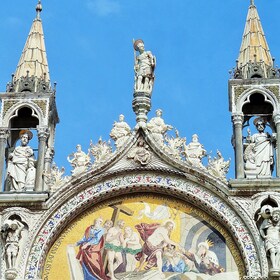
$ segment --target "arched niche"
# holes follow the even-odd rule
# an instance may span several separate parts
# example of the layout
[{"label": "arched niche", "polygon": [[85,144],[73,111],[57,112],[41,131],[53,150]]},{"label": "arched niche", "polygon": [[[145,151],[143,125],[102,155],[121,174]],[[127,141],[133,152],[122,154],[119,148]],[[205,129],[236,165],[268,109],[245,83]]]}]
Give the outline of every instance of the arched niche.
[{"label": "arched niche", "polygon": [[[223,247],[225,253],[235,255],[234,260],[241,272],[239,276],[247,275],[257,277],[267,273],[267,262],[259,256],[264,253],[255,239],[258,235],[256,227],[244,213],[240,213],[241,209],[237,209],[229,203],[224,192],[214,187],[211,191],[200,184],[186,180],[184,176],[171,175],[148,172],[138,172],[134,174],[124,174],[101,180],[91,184],[83,180],[69,183],[64,189],[68,189],[53,200],[53,204],[41,220],[34,231],[34,239],[31,244],[31,248],[27,258],[25,273],[25,278],[41,278],[51,266],[48,261],[56,255],[56,249],[61,240],[78,224],[81,228],[73,230],[79,234],[71,237],[68,241],[71,246],[81,238],[86,229],[96,217],[102,215],[96,211],[104,213],[103,220],[107,219],[106,208],[114,209],[109,205],[117,203],[123,205],[130,199],[135,198],[138,203],[148,202],[157,204],[149,207],[154,211],[159,205],[167,205],[174,209],[176,204],[185,216],[189,215],[194,219],[199,218],[196,223],[204,223],[205,229],[197,240],[193,247],[198,247],[197,242],[202,240],[201,238],[216,236],[214,240],[227,240],[232,247]],[[184,240],[176,240],[184,245],[187,237],[180,225],[180,232],[179,237],[184,236]],[[69,254],[74,256],[78,247],[73,247]],[[137,215],[145,208],[143,203],[142,208],[137,210]],[[139,206],[132,205],[131,209],[135,211]],[[167,199],[165,203],[156,202],[162,199]],[[61,252],[67,254],[63,247]],[[88,215],[85,221],[83,215]],[[213,236],[213,229],[217,230]],[[161,219],[160,224],[165,223]],[[126,201],[124,195],[128,196]],[[156,196],[158,200],[152,198]]]},{"label": "arched niche", "polygon": [[8,143],[10,147],[14,147],[14,146],[16,142],[19,138],[19,134],[20,130],[25,129],[32,129],[36,128],[39,124],[39,120],[38,116],[34,110],[34,109],[27,106],[25,106],[18,109],[17,109],[11,118],[9,124],[9,128],[11,129]]}]

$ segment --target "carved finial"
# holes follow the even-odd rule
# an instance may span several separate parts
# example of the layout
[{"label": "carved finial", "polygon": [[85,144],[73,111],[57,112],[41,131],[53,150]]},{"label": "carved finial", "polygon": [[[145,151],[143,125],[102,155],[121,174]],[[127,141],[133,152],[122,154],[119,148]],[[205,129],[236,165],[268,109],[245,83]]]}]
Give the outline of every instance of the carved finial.
[{"label": "carved finial", "polygon": [[40,14],[42,11],[42,9],[41,0],[38,0],[38,4],[36,6],[37,17],[35,18],[40,19]]},{"label": "carved finial", "polygon": [[251,6],[255,6],[254,0],[250,0],[250,4]]}]

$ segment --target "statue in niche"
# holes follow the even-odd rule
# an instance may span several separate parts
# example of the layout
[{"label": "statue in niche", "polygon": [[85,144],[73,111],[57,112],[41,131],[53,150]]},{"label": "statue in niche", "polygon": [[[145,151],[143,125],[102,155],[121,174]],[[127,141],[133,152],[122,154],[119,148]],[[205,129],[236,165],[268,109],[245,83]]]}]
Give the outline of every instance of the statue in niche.
[{"label": "statue in niche", "polygon": [[205,169],[205,168],[202,163],[202,158],[206,157],[206,151],[203,146],[203,145],[199,143],[197,134],[193,134],[195,135],[192,135],[192,142],[191,142],[187,145],[185,145],[185,151],[186,159],[194,166],[200,168]]},{"label": "statue in niche", "polygon": [[114,124],[110,134],[110,136],[115,142],[115,144],[118,150],[124,143],[125,143],[131,134],[131,129],[129,125],[124,121],[124,115],[121,114],[119,117],[119,122],[114,122]]},{"label": "statue in niche", "polygon": [[266,126],[266,122],[262,117],[254,119],[254,124],[259,132],[252,135],[249,129],[248,131],[248,135],[246,138],[246,142],[247,146],[244,152],[245,170],[246,178],[270,178],[273,170],[274,161],[273,154],[273,142],[275,141],[275,137],[264,131]]},{"label": "statue in niche", "polygon": [[13,152],[8,155],[8,160],[7,173],[6,184],[9,190],[14,191],[30,191],[34,190],[36,170],[35,167],[35,161],[33,149],[28,145],[29,141],[32,139],[33,135],[31,131],[27,130],[23,130],[19,133],[21,145],[16,147]]},{"label": "statue in niche", "polygon": [[152,133],[153,137],[159,144],[163,144],[164,142],[164,135],[168,130],[172,130],[174,128],[170,125],[167,125],[165,124],[163,119],[162,118],[162,111],[163,110],[159,109],[157,110],[156,111],[156,117],[152,118],[148,124],[147,122],[147,129]]},{"label": "statue in niche", "polygon": [[134,67],[135,75],[135,91],[140,91],[151,93],[152,91],[154,79],[154,71],[156,64],[156,59],[150,51],[145,51],[144,44],[143,40],[139,39],[134,42],[133,47],[134,45],[134,50],[139,52],[138,56],[135,55],[135,63]]},{"label": "statue in niche", "polygon": [[76,176],[81,173],[87,170],[87,169],[90,165],[90,156],[81,150],[83,149],[79,143],[76,147],[77,151],[74,153],[70,154],[67,158],[68,162],[70,162],[70,163],[73,168],[72,172],[71,170],[72,176]]},{"label": "statue in niche", "polygon": [[3,249],[3,256],[5,257],[6,261],[6,266],[8,270],[13,269],[15,268],[16,264],[16,262],[19,250],[19,242],[21,238],[21,233],[24,228],[24,225],[19,221],[15,219],[14,220],[10,219],[7,219],[3,224],[1,228],[1,234],[2,240],[4,244]]},{"label": "statue in niche", "polygon": [[276,207],[275,208],[264,206],[261,210],[260,217],[261,215],[264,219],[260,227],[260,236],[264,239],[266,252],[271,261],[270,276],[280,276],[280,208]]}]

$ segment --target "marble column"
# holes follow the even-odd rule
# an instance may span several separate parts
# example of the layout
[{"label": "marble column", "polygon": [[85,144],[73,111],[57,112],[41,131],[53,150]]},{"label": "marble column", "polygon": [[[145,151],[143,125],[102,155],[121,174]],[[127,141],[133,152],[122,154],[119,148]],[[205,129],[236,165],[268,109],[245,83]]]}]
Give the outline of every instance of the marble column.
[{"label": "marble column", "polygon": [[5,150],[7,143],[7,141],[9,133],[8,129],[4,128],[1,128],[0,131],[0,185],[2,188],[3,180],[3,174],[5,162]]},{"label": "marble column", "polygon": [[38,156],[36,170],[36,176],[35,187],[35,191],[44,191],[43,183],[43,179],[42,177],[44,169],[44,159],[46,150],[47,140],[49,136],[48,128],[44,127],[37,127],[38,135],[38,143],[39,141],[38,150]]},{"label": "marble column", "polygon": [[244,169],[243,140],[242,132],[243,126],[243,115],[241,114],[236,114],[232,116],[233,125],[234,129],[234,138],[235,158],[235,170],[236,178],[239,179],[243,179],[244,177]]},{"label": "marble column", "polygon": [[279,177],[280,177],[280,114],[277,114],[273,116],[273,118],[276,128],[276,160],[275,158],[276,166],[276,176]]}]

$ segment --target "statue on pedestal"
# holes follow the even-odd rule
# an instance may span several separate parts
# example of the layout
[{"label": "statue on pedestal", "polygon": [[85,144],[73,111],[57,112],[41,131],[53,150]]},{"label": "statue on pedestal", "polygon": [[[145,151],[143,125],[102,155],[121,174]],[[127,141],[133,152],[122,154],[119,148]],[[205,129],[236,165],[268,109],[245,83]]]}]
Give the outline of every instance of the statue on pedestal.
[{"label": "statue on pedestal", "polygon": [[33,149],[28,145],[29,141],[32,139],[33,135],[31,131],[27,130],[23,130],[19,133],[21,145],[15,148],[13,152],[8,155],[8,160],[6,184],[9,190],[14,191],[19,191],[34,190],[36,170],[35,167],[35,162]]},{"label": "statue on pedestal", "polygon": [[262,117],[254,119],[254,124],[259,132],[252,135],[250,135],[250,129],[248,132],[249,135],[246,137],[246,141],[248,144],[244,151],[245,169],[245,173],[247,178],[270,178],[273,170],[274,161],[273,156],[273,147],[274,137],[269,134],[264,132],[266,126],[266,122]]},{"label": "statue on pedestal", "polygon": [[118,150],[123,144],[124,144],[131,134],[131,129],[129,125],[124,121],[124,115],[121,114],[119,117],[119,122],[114,122],[114,124],[110,134],[110,136],[115,142],[115,144]]},{"label": "statue on pedestal", "polygon": [[260,227],[260,234],[263,239],[264,239],[266,251],[270,259],[271,263],[270,276],[280,276],[280,209],[278,208],[271,208],[271,212],[268,216],[267,212],[261,213],[259,214],[264,217],[265,217]]},{"label": "statue on pedestal", "polygon": [[165,124],[163,119],[162,118],[162,111],[163,110],[159,109],[157,110],[156,111],[156,117],[152,118],[148,124],[147,123],[147,128],[152,134],[154,138],[159,144],[163,144],[164,142],[164,135],[168,130],[172,130],[174,128],[170,125],[167,125]]},{"label": "statue on pedestal", "polygon": [[193,134],[195,135],[192,135],[192,142],[185,146],[184,152],[186,156],[186,159],[194,166],[200,168],[205,169],[205,168],[202,163],[202,158],[206,157],[206,151],[203,146],[203,145],[199,143],[197,134]]},{"label": "statue on pedestal", "polygon": [[11,270],[15,269],[17,256],[18,256],[19,248],[19,242],[21,238],[21,231],[23,230],[24,226],[20,221],[13,219],[15,220],[7,219],[3,224],[1,228],[1,234],[2,240],[4,244],[3,255],[5,257],[7,270]]},{"label": "statue on pedestal", "polygon": [[90,165],[90,156],[84,152],[83,152],[80,144],[79,143],[76,147],[77,151],[74,153],[70,154],[67,158],[68,162],[70,162],[70,163],[73,168],[72,172],[71,170],[72,176],[76,176],[81,173],[87,170]]},{"label": "statue on pedestal", "polygon": [[133,42],[134,50],[139,52],[138,56],[135,55],[135,64],[134,68],[135,72],[135,88],[134,86],[135,91],[146,92],[147,92],[151,93],[152,91],[154,79],[154,71],[156,64],[156,59],[150,51],[145,51],[144,44],[143,40],[139,39]]}]

